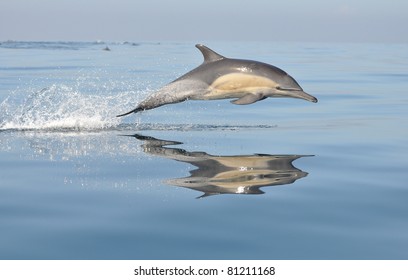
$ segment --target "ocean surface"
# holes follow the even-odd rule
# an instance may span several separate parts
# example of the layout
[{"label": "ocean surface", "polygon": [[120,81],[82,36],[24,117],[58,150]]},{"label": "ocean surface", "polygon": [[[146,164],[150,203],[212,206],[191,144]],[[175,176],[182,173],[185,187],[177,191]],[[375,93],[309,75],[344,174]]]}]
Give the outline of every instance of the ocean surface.
[{"label": "ocean surface", "polygon": [[[0,259],[408,259],[408,46],[387,44],[270,43],[258,42],[28,42],[4,41],[0,43]],[[129,111],[148,94],[202,63],[202,55],[194,47],[194,43],[204,43],[224,56],[262,61],[281,68],[293,76],[306,91],[319,99],[317,104],[297,99],[271,98],[246,106],[233,105],[228,100],[183,102],[120,118],[114,116]]]}]

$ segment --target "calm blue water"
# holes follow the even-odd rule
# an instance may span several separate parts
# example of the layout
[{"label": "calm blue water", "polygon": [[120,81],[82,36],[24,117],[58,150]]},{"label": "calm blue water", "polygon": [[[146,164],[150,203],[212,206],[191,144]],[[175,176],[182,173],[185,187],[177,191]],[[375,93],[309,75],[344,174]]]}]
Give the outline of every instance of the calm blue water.
[{"label": "calm blue water", "polygon": [[[121,119],[113,116],[131,109],[147,94],[200,64],[203,59],[193,43],[160,43],[0,42],[0,259],[408,259],[408,140],[408,45],[229,42],[208,42],[208,46],[226,56],[264,61],[286,70],[310,93],[320,99],[317,104],[295,99],[269,99],[247,106],[232,105],[226,100],[202,102],[192,101],[163,107]],[[111,51],[103,51],[107,45]]]}]

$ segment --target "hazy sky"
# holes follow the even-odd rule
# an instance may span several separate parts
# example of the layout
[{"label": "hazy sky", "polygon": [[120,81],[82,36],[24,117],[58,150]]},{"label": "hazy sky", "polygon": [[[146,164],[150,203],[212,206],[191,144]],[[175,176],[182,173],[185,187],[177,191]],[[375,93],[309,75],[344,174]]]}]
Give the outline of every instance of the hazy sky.
[{"label": "hazy sky", "polygon": [[136,41],[229,40],[243,41],[249,40],[341,42],[386,42],[408,43],[408,0],[389,0],[385,1],[373,0],[297,0],[199,0],[78,0],[0,0],[0,40],[77,40]]}]

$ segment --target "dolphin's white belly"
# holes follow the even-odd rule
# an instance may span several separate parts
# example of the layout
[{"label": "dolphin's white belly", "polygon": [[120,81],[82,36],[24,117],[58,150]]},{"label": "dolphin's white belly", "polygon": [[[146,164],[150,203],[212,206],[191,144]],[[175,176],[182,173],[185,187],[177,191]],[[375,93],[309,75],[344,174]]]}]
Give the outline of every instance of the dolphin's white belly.
[{"label": "dolphin's white belly", "polygon": [[250,74],[251,73],[231,73],[220,77],[213,81],[212,85],[209,85],[207,93],[202,96],[202,100],[226,99],[227,98],[240,98],[248,94],[268,93],[272,91],[277,87],[277,83],[267,78]]}]

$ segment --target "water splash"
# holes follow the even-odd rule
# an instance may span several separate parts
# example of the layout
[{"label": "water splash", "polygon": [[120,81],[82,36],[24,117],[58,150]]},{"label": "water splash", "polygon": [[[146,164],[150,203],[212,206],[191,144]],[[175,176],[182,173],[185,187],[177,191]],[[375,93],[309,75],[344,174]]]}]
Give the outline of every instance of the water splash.
[{"label": "water splash", "polygon": [[10,96],[0,104],[0,129],[28,130],[99,130],[117,127],[122,121],[114,116],[119,112],[127,108],[133,106],[137,97],[140,93],[132,91],[127,91],[119,93],[115,95],[91,94],[84,94],[73,88],[65,85],[53,85],[39,91],[35,91],[22,101]]}]

